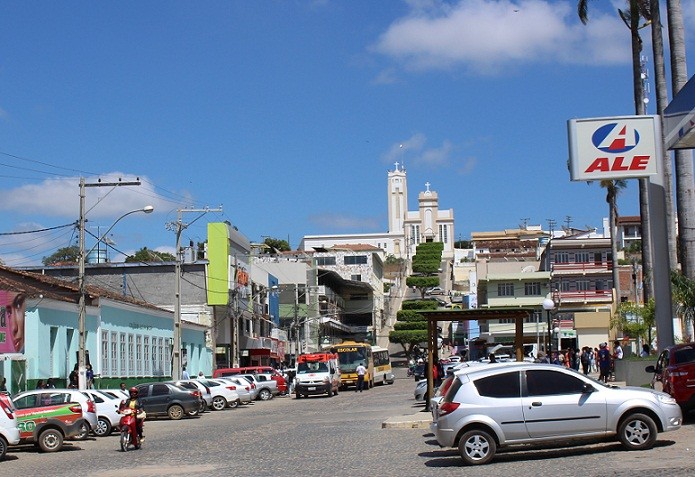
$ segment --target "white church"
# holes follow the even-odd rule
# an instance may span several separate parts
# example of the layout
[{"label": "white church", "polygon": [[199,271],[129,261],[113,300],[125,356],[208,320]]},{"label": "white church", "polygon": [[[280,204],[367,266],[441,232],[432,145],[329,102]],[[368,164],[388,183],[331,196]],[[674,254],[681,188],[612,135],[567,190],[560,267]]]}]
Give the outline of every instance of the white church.
[{"label": "white church", "polygon": [[299,245],[299,250],[310,251],[342,245],[367,244],[384,250],[385,256],[392,255],[398,258],[409,258],[414,255],[417,245],[424,242],[440,242],[444,243],[443,258],[454,258],[454,209],[440,210],[437,192],[430,190],[430,182],[425,183],[425,190],[418,193],[418,208],[414,211],[408,211],[408,195],[406,170],[396,161],[394,171],[388,171],[388,231],[384,233],[370,233],[339,235],[305,235]]}]

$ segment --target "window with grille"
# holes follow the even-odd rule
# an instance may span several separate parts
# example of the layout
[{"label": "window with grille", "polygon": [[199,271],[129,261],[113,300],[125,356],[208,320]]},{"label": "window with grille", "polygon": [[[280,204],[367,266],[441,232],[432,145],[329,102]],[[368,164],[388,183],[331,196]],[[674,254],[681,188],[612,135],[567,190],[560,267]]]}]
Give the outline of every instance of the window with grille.
[{"label": "window with grille", "polygon": [[108,355],[109,349],[109,331],[102,331],[101,336],[101,372],[102,376],[110,376],[109,367],[109,359]]},{"label": "window with grille", "polygon": [[151,364],[150,351],[150,338],[146,335],[143,339],[143,352],[144,374],[146,376],[151,376],[150,369]]},{"label": "window with grille", "polygon": [[540,282],[526,282],[524,287],[525,289],[525,296],[540,296],[541,294],[541,286]]},{"label": "window with grille", "polygon": [[498,296],[514,296],[514,284],[512,283],[499,283],[498,286]]},{"label": "window with grille", "polygon": [[143,375],[142,370],[143,357],[142,348],[142,336],[137,334],[136,339],[136,373],[139,377]]},{"label": "window with grille", "polygon": [[119,345],[120,351],[120,376],[128,376],[127,369],[127,364],[126,359],[127,355],[126,342],[126,337],[125,333],[120,333],[120,347]]}]

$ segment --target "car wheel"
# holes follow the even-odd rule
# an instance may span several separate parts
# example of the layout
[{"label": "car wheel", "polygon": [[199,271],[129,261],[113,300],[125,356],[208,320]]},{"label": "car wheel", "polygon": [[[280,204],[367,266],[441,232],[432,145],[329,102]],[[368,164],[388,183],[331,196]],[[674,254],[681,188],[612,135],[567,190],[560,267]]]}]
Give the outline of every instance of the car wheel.
[{"label": "car wheel", "polygon": [[475,429],[465,433],[461,438],[458,446],[460,454],[465,463],[471,465],[482,465],[488,463],[495,455],[497,446],[495,440],[486,431]]},{"label": "car wheel", "polygon": [[227,406],[227,402],[225,398],[221,396],[215,396],[212,401],[212,406],[213,410],[218,411],[223,409]]},{"label": "car wheel", "polygon": [[75,436],[75,440],[86,440],[89,434],[89,427],[87,423],[83,421],[80,427],[80,432]]},{"label": "car wheel", "polygon": [[174,404],[169,407],[167,411],[168,417],[172,420],[181,420],[184,414],[184,410],[181,406],[177,404]]},{"label": "car wheel", "polygon": [[112,430],[112,426],[109,420],[104,417],[98,417],[97,424],[94,430],[94,434],[98,437],[104,437],[110,434]]},{"label": "car wheel", "polygon": [[626,417],[619,425],[618,434],[620,440],[623,446],[629,450],[638,450],[651,449],[656,441],[657,437],[657,428],[652,418],[644,414],[636,413]]},{"label": "car wheel", "polygon": [[228,407],[233,409],[238,407],[240,404],[240,400],[236,400],[228,403]]},{"label": "car wheel", "polygon": [[45,429],[39,436],[38,440],[38,444],[40,448],[43,452],[54,452],[58,451],[62,448],[63,442],[63,435],[59,430],[55,429]]},{"label": "car wheel", "polygon": [[272,394],[268,389],[264,388],[259,391],[259,399],[263,401],[266,401],[272,398]]},{"label": "car wheel", "polygon": [[7,442],[3,436],[0,436],[0,460],[4,459],[5,456],[7,451],[8,446]]}]

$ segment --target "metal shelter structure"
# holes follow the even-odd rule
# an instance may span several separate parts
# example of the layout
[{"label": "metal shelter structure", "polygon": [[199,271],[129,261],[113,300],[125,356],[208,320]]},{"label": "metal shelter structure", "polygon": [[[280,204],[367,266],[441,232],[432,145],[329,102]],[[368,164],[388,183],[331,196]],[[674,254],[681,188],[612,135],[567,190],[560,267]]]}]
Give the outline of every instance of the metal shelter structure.
[{"label": "metal shelter structure", "polygon": [[428,402],[432,398],[434,386],[432,368],[432,364],[439,360],[437,344],[437,322],[478,321],[485,321],[491,319],[513,319],[515,324],[515,333],[514,348],[517,361],[523,361],[523,329],[524,319],[529,318],[534,310],[516,309],[467,309],[465,310],[418,310],[418,313],[422,315],[427,319],[428,325],[427,333],[428,363],[427,369],[428,389]]}]

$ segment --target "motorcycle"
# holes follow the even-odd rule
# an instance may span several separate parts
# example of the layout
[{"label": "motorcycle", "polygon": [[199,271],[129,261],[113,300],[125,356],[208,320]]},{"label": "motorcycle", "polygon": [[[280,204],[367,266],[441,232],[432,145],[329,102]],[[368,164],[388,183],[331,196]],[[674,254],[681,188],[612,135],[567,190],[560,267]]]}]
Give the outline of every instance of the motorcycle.
[{"label": "motorcycle", "polygon": [[119,411],[122,415],[120,422],[120,446],[122,451],[127,452],[130,448],[131,444],[136,449],[141,449],[141,444],[139,437],[138,439],[137,424],[137,419],[145,419],[145,414],[144,410],[136,414],[135,410],[128,408],[126,408]]}]

